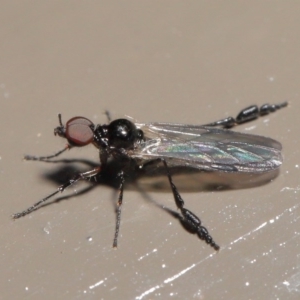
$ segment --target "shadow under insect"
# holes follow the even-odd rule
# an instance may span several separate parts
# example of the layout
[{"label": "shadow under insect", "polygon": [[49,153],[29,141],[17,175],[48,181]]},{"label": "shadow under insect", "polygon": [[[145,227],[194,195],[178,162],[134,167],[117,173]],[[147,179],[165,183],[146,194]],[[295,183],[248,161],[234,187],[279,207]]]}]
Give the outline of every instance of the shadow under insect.
[{"label": "shadow under insect", "polygon": [[[63,200],[86,193],[98,186],[108,186],[118,191],[120,180],[118,174],[122,171],[126,170],[126,190],[137,190],[147,192],[151,192],[170,193],[170,188],[165,169],[160,162],[150,166],[146,166],[142,169],[121,163],[118,161],[109,161],[104,169],[96,175],[84,180],[89,186],[78,191],[74,194],[64,195],[57,197],[54,201],[41,205],[41,207]],[[188,193],[203,192],[217,192],[229,190],[246,189],[258,187],[269,183],[280,174],[278,169],[262,174],[242,173],[210,172],[188,167],[170,167],[169,170],[173,178],[176,183],[176,187],[182,192]],[[59,163],[64,165],[57,166],[54,170],[42,173],[41,176],[57,185],[62,185],[75,174],[82,172],[88,169],[95,168],[100,165],[88,159],[60,159],[46,162],[53,164]]]},{"label": "shadow under insect", "polygon": [[[118,174],[122,171],[126,170],[126,190],[136,190],[140,192],[141,196],[145,201],[149,202],[162,209],[178,220],[186,231],[194,234],[198,232],[178,212],[161,204],[148,194],[148,192],[163,192],[170,193],[170,188],[165,169],[159,162],[140,168],[127,162],[123,162],[112,160],[109,161],[104,169],[96,175],[84,180],[88,186],[81,188],[74,193],[65,194],[57,197],[53,201],[42,204],[39,208],[63,201],[74,197],[81,196],[100,186],[107,186],[113,188],[117,193],[120,185],[120,178]],[[252,188],[267,184],[279,174],[278,170],[260,174],[250,174],[246,173],[242,174],[219,172],[209,172],[187,167],[174,167],[169,169],[178,189],[182,192],[189,193],[200,192],[217,192],[229,190]],[[84,159],[61,159],[47,162],[54,164],[64,164],[54,168],[54,170],[41,174],[45,179],[52,182],[57,186],[64,184],[67,181],[75,174],[83,172],[87,169],[97,168],[98,164],[90,160]],[[114,197],[113,204],[117,213],[117,203]]]}]

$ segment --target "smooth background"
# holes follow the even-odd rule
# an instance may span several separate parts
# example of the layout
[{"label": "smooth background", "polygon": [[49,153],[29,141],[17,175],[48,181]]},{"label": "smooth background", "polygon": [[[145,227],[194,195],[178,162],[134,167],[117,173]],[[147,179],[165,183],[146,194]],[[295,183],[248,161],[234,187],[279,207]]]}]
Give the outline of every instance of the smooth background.
[{"label": "smooth background", "polygon": [[[300,33],[299,2],[293,1],[173,1],[2,1],[0,16],[0,128],[1,132],[0,165],[1,216],[0,221],[0,299],[300,299],[299,207],[300,173],[299,146]],[[150,201],[135,189],[125,190],[119,246],[117,250],[111,248],[115,225],[114,201],[117,195],[111,187],[100,185],[83,195],[76,196],[76,192],[87,187],[87,183],[78,184],[65,192],[73,197],[48,206],[14,222],[9,215],[23,209],[55,190],[58,184],[55,180],[58,170],[65,165],[21,161],[24,154],[51,154],[65,146],[65,140],[53,136],[53,128],[58,125],[57,114],[62,113],[64,122],[75,115],[86,116],[96,123],[106,122],[103,110],[109,109],[113,117],[128,115],[141,122],[160,121],[198,124],[205,123],[230,115],[234,116],[243,108],[251,104],[278,103],[286,100],[290,102],[289,107],[251,123],[241,126],[235,130],[269,136],[283,143],[284,161],[279,176],[269,183],[251,189],[182,193],[187,207],[198,215],[221,247],[219,254],[195,236],[187,233],[173,217],[154,203],[176,210],[171,192],[145,190]],[[98,162],[98,152],[91,146],[64,153],[63,158],[87,158]]]}]

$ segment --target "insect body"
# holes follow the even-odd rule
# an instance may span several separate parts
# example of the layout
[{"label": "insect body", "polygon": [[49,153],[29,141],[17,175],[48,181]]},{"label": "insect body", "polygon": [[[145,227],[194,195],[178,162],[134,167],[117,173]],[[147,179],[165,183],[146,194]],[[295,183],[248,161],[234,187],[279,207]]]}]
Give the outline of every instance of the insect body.
[{"label": "insect body", "polygon": [[[177,207],[181,212],[182,220],[192,232],[196,233],[200,238],[218,251],[219,247],[196,215],[185,207],[184,202],[173,181],[170,171],[170,167],[185,166],[207,171],[228,172],[245,172],[258,173],[271,171],[276,169],[282,164],[281,144],[270,138],[254,135],[239,133],[227,129],[215,128],[216,127],[229,128],[242,123],[247,122],[286,106],[287,102],[276,105],[265,104],[259,108],[255,105],[242,110],[236,118],[231,117],[201,126],[163,123],[134,123],[126,119],[118,119],[110,122],[106,125],[96,125],[86,118],[82,117],[71,118],[64,127],[59,113],[59,126],[54,129],[55,134],[67,139],[68,143],[66,147],[53,155],[44,157],[24,156],[28,160],[35,160],[46,161],[56,157],[68,149],[75,147],[81,147],[92,143],[99,151],[100,165],[92,170],[77,174],[61,186],[54,192],[22,212],[13,215],[14,219],[27,215],[36,209],[52,197],[78,181],[97,176],[106,168],[108,159],[127,161],[138,170],[149,164],[163,164],[174,198]],[[121,209],[126,171],[126,167],[121,172],[117,174],[120,181],[119,194],[117,205],[117,220],[113,246],[117,248],[117,242],[120,223]]]}]

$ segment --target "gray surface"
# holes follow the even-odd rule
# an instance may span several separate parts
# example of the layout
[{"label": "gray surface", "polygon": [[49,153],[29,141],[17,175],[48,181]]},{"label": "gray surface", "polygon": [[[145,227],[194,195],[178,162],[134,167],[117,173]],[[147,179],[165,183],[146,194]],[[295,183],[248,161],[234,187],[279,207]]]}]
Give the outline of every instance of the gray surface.
[{"label": "gray surface", "polygon": [[[173,1],[122,1],[115,4],[109,1],[59,1],[48,3],[41,1],[2,1],[0,16],[0,92],[1,104],[0,117],[1,139],[0,156],[1,212],[0,237],[1,299],[264,299],[299,299],[300,281],[299,231],[300,225],[299,210],[299,149],[300,29],[299,6],[298,1],[257,1],[245,2]],[[53,128],[58,124],[57,113],[61,112],[65,121],[76,115],[83,115],[98,123],[106,121],[102,110],[109,109],[114,116],[129,115],[142,122],[157,121],[201,124],[234,114],[249,104],[275,103],[290,100],[290,106],[277,113],[241,127],[237,130],[269,136],[283,143],[285,160],[278,177],[268,184],[256,188],[218,192],[197,192],[183,193],[187,208],[198,214],[222,248],[218,253],[185,231],[176,220],[153,203],[176,209],[170,192],[146,191],[150,202],[133,188],[125,192],[119,247],[116,251],[111,248],[115,225],[114,202],[116,195],[110,187],[99,186],[87,193],[43,208],[24,218],[14,221],[10,219],[10,215],[23,209],[54,190],[57,185],[43,175],[56,171],[61,165],[21,161],[23,154],[50,154],[64,146],[66,141],[53,136]],[[96,150],[92,146],[87,149],[73,150],[62,157],[98,159]],[[71,194],[87,186],[83,183],[69,189],[66,193]]]}]

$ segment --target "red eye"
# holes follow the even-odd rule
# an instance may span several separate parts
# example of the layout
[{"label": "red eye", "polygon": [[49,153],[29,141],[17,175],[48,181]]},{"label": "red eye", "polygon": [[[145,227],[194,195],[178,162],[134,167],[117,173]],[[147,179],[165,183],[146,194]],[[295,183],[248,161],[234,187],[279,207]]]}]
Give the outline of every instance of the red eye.
[{"label": "red eye", "polygon": [[83,146],[87,145],[93,141],[94,134],[92,128],[90,126],[94,124],[88,119],[83,117],[75,117],[71,119],[66,123],[66,131],[65,135],[67,139],[72,145],[77,146]]}]

